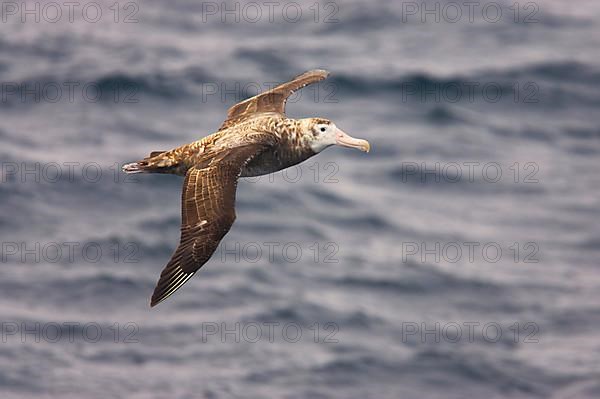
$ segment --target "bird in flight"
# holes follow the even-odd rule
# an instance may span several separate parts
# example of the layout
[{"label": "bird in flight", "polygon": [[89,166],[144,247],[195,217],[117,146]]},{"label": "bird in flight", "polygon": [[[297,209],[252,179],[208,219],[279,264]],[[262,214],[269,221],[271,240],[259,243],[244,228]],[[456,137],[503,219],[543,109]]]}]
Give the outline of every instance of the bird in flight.
[{"label": "bird in flight", "polygon": [[367,140],[353,138],[341,130],[332,122],[323,118],[292,119],[285,116],[285,104],[291,94],[310,84],[323,80],[330,74],[324,70],[311,70],[287,82],[232,106],[228,111],[227,118],[216,132],[195,142],[167,151],[155,151],[142,160],[124,165],[122,170],[127,173],[164,173],[185,176],[182,192],[182,218],[180,243],[161,274],[150,303],[152,307],[168,298],[193,276],[210,258],[236,219],[235,206],[236,187],[239,177],[251,177],[272,173],[302,162],[332,145],[337,145],[354,148],[367,152],[371,149]]}]

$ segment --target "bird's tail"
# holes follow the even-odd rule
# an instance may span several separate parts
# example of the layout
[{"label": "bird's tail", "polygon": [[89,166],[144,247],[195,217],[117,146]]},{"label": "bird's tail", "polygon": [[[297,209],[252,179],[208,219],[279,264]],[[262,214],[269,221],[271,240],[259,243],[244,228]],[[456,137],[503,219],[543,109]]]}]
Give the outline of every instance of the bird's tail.
[{"label": "bird's tail", "polygon": [[122,170],[126,173],[133,174],[138,173],[147,172],[147,170],[146,165],[143,164],[143,160],[142,161],[130,163],[123,165]]},{"label": "bird's tail", "polygon": [[154,151],[147,157],[139,161],[126,164],[122,166],[122,170],[126,173],[130,174],[141,173],[170,173],[174,166],[172,159],[160,156],[166,152],[164,151]]}]

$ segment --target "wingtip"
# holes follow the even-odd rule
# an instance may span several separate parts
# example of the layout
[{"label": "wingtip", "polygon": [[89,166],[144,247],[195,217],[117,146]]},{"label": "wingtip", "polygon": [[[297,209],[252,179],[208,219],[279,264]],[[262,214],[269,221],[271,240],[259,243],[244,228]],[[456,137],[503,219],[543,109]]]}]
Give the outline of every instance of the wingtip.
[{"label": "wingtip", "polygon": [[323,79],[327,78],[330,74],[331,73],[327,70],[323,69],[311,69],[313,70],[309,70],[298,76],[299,77],[311,75],[318,75]]},{"label": "wingtip", "polygon": [[170,297],[177,291],[188,281],[192,278],[195,273],[196,272],[186,273],[179,267],[175,268],[180,271],[174,274],[169,269],[169,264],[163,271],[151,298],[150,305],[151,308],[156,306]]},{"label": "wingtip", "polygon": [[321,75],[325,78],[329,77],[330,73],[328,70],[322,69],[315,69],[313,72],[317,73]]},{"label": "wingtip", "polygon": [[152,296],[150,302],[150,307],[153,308],[167,299],[170,295],[166,295],[165,297],[164,293],[158,294],[155,291]]},{"label": "wingtip", "polygon": [[150,307],[153,308],[157,306],[157,305],[161,303],[168,298],[168,296],[163,298],[157,297],[154,295],[153,295],[150,301]]}]

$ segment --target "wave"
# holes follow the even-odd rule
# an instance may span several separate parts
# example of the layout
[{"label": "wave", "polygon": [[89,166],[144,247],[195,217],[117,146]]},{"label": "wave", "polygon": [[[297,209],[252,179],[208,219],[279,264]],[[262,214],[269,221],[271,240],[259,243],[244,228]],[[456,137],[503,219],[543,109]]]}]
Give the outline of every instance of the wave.
[{"label": "wave", "polygon": [[[421,72],[403,74],[399,76],[370,78],[363,75],[334,74],[326,81],[318,84],[331,96],[331,89],[352,96],[399,96],[403,103],[421,102],[438,104],[509,100],[532,101],[549,105],[573,101],[589,103],[600,102],[600,98],[590,88],[600,86],[600,70],[584,63],[557,61],[527,65],[500,70],[494,69],[473,72],[467,75],[458,75],[443,77]],[[77,83],[81,89],[88,84],[94,87],[93,94],[100,93],[100,102],[106,103],[114,100],[114,96],[136,102],[143,96],[171,101],[202,97],[204,102],[208,98],[234,97],[237,102],[268,88],[276,79],[258,79],[254,80],[215,76],[198,67],[186,67],[176,71],[150,71],[138,74],[117,71],[93,77],[71,76],[66,77],[42,75],[15,82],[18,92],[2,102],[2,106],[14,106],[22,103],[29,104],[36,103],[32,95],[20,96],[21,88],[58,86],[67,91],[69,82]],[[286,58],[274,55],[268,51],[240,49],[234,56],[243,62],[247,60],[259,62],[264,66],[265,58],[270,60],[263,69],[266,75],[283,70],[293,71]],[[459,122],[463,119],[445,107],[433,107],[427,117],[431,122],[438,123]]]},{"label": "wave", "polygon": [[[543,109],[549,106],[576,104],[600,104],[600,98],[592,88],[600,87],[600,71],[597,67],[577,62],[554,61],[503,69],[492,69],[476,71],[466,75],[458,75],[442,77],[426,73],[411,73],[389,78],[367,78],[363,76],[343,75],[333,75],[329,81],[340,91],[347,95],[366,96],[392,96],[398,98],[404,103],[446,104],[451,103],[503,103],[512,102],[518,105],[522,104]],[[434,108],[427,117],[432,122],[455,122],[463,120],[445,108]]]},{"label": "wave", "polygon": [[408,273],[405,271],[401,278],[396,279],[371,277],[366,276],[354,277],[345,277],[331,280],[332,284],[351,287],[354,289],[362,289],[375,292],[380,290],[391,291],[398,294],[417,294],[451,292],[472,292],[473,295],[483,292],[499,297],[507,295],[507,288],[486,281],[473,279],[468,279],[437,270],[432,267],[423,266],[419,265],[418,267],[411,267],[412,272]]},{"label": "wave", "polygon": [[[513,180],[507,176],[494,181],[481,173],[470,175],[467,166],[459,161],[454,161],[449,163],[439,162],[404,162],[401,166],[393,165],[387,169],[381,179],[389,184],[407,185],[412,188],[417,188],[435,190],[445,190],[460,193],[465,192],[494,195],[504,193],[508,194],[531,195],[541,194],[547,191],[543,185],[539,184],[515,185]],[[498,165],[498,162],[479,161],[479,165]]]},{"label": "wave", "polygon": [[501,358],[493,360],[478,352],[458,351],[428,347],[418,351],[412,359],[404,367],[404,372],[411,374],[427,373],[429,375],[434,375],[453,384],[460,384],[459,381],[484,385],[500,394],[506,394],[507,386],[513,391],[528,395],[529,397],[536,396],[542,397],[548,394],[548,385],[551,384],[552,378],[541,371],[522,362],[509,361]]}]

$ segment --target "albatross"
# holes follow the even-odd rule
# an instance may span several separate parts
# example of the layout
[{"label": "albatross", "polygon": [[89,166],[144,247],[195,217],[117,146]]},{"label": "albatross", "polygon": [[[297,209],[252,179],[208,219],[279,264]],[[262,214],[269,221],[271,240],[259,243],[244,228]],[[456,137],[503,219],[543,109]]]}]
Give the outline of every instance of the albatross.
[{"label": "albatross", "polygon": [[227,118],[216,132],[199,140],[168,151],[155,151],[142,160],[124,165],[122,169],[127,173],[164,173],[185,176],[182,192],[181,212],[182,216],[180,243],[161,274],[151,299],[152,308],[169,297],[186,283],[210,258],[236,219],[235,202],[237,184],[240,177],[251,177],[269,174],[300,163],[333,145],[355,148],[365,152],[371,150],[368,141],[351,137],[329,120],[318,117],[298,119],[288,118],[285,114],[286,101],[290,95],[308,85],[326,79],[330,73],[324,70],[311,70],[283,84],[234,105],[228,111]]}]

